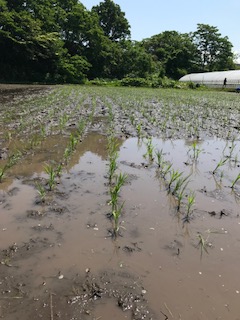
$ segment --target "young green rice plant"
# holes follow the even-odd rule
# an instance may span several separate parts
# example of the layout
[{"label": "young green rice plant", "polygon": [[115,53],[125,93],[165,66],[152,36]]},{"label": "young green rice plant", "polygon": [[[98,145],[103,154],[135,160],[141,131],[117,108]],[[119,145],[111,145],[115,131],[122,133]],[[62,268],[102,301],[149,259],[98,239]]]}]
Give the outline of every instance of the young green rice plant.
[{"label": "young green rice plant", "polygon": [[185,184],[183,184],[181,189],[177,194],[177,211],[180,212],[181,205],[183,200],[183,196],[184,198],[186,188],[189,182],[188,180]]},{"label": "young green rice plant", "polygon": [[166,179],[166,175],[171,171],[172,165],[173,164],[169,163],[163,162],[161,173],[161,175],[164,180]]},{"label": "young green rice plant", "polygon": [[232,183],[231,187],[233,190],[235,185],[240,179],[240,172],[235,179],[234,179]]},{"label": "young green rice plant", "polygon": [[113,136],[112,132],[110,132],[108,137],[108,141],[107,148],[109,156],[110,157],[116,153],[118,149],[119,143],[118,145],[117,139]]},{"label": "young green rice plant", "polygon": [[179,176],[176,181],[176,183],[174,189],[172,190],[172,194],[175,195],[176,195],[180,192],[179,191],[184,184],[186,183],[186,185],[190,182],[188,181],[187,181],[191,175],[190,173],[188,176],[184,177]]},{"label": "young green rice plant", "polygon": [[31,139],[29,144],[29,148],[32,149],[37,146],[41,143],[41,140],[39,135],[34,135]]},{"label": "young green rice plant", "polygon": [[42,184],[38,183],[37,182],[36,186],[38,193],[40,197],[42,203],[46,202],[45,201],[46,194],[46,190]]},{"label": "young green rice plant", "polygon": [[48,164],[44,166],[44,170],[48,175],[48,182],[49,190],[52,191],[56,183],[55,178],[56,180],[56,174],[55,170],[53,166],[49,164]]},{"label": "young green rice plant", "polygon": [[120,191],[122,186],[123,186],[127,179],[127,174],[124,174],[120,173],[120,174],[116,176],[116,180],[115,184],[110,190],[111,199],[109,204],[113,205],[112,206],[112,213],[115,209],[116,210],[117,205]]},{"label": "young green rice plant", "polygon": [[155,153],[157,160],[157,164],[159,168],[162,167],[164,161],[163,156],[163,150],[161,149],[162,150],[157,150]]},{"label": "young green rice plant", "polygon": [[141,138],[142,134],[142,124],[140,121],[137,125],[136,129],[137,131],[137,135],[139,139]]},{"label": "young green rice plant", "polygon": [[12,155],[9,156],[8,161],[6,165],[7,170],[8,169],[15,165],[20,158],[21,158],[22,154],[23,153],[19,150],[15,151]]},{"label": "young green rice plant", "polygon": [[108,174],[110,186],[112,183],[112,182],[115,172],[117,168],[117,163],[118,153],[117,148],[118,150],[118,144],[116,139],[111,135],[110,134],[108,141],[108,146],[109,162],[109,170]]},{"label": "young green rice plant", "polygon": [[154,147],[152,143],[152,137],[150,137],[147,139],[146,148],[147,146],[147,151],[145,155],[144,153],[144,157],[148,157],[148,158],[151,163],[154,159],[153,153],[154,149]]},{"label": "young green rice plant", "polygon": [[59,163],[56,168],[55,170],[57,178],[58,177],[60,177],[62,173],[62,167],[63,167],[62,163]]},{"label": "young green rice plant", "polygon": [[77,130],[79,137],[82,137],[83,134],[85,129],[86,123],[87,122],[83,119],[81,119],[78,123]]},{"label": "young green rice plant", "polygon": [[135,118],[134,114],[131,114],[129,118],[130,118],[131,125],[134,125]]},{"label": "young green rice plant", "polygon": [[67,146],[64,151],[63,158],[64,156],[64,163],[67,163],[69,159],[69,158],[71,155],[71,151],[69,147]]},{"label": "young green rice plant", "polygon": [[111,125],[112,124],[114,120],[114,116],[113,112],[112,107],[111,105],[108,105],[108,121]]},{"label": "young green rice plant", "polygon": [[42,138],[44,139],[46,136],[46,128],[43,124],[40,128],[40,133]]},{"label": "young green rice plant", "polygon": [[0,166],[0,181],[1,183],[5,175],[5,172],[7,168],[6,166],[5,166],[1,168]]},{"label": "young green rice plant", "polygon": [[128,175],[124,173],[123,174],[120,172],[116,179],[116,186],[118,186],[119,191],[120,189],[125,183],[128,177]]},{"label": "young green rice plant", "polygon": [[190,216],[192,212],[192,208],[195,202],[195,196],[194,192],[192,192],[188,195],[187,200],[187,211],[186,215],[183,219],[184,222],[188,222],[189,224],[190,220]]},{"label": "young green rice plant", "polygon": [[65,127],[69,119],[69,117],[65,112],[59,119],[59,129],[62,131]]},{"label": "young green rice plant", "polygon": [[75,150],[77,145],[78,141],[77,137],[73,134],[70,135],[69,147],[72,152]]},{"label": "young green rice plant", "polygon": [[195,140],[192,145],[192,157],[193,161],[197,162],[196,161],[198,160],[199,154],[200,154],[202,150],[199,148],[198,149],[197,143]]},{"label": "young green rice plant", "polygon": [[213,176],[215,174],[218,169],[219,168],[229,161],[229,158],[225,158],[224,160],[223,158],[221,159],[220,160],[217,164],[215,168],[212,173],[213,173]]},{"label": "young green rice plant", "polygon": [[115,210],[112,211],[113,223],[113,237],[116,238],[118,236],[120,227],[119,218],[120,218],[122,214],[122,210],[123,208],[124,202],[120,205],[122,206],[116,206]]},{"label": "young green rice plant", "polygon": [[182,172],[178,172],[178,170],[174,170],[174,168],[170,173],[170,181],[168,183],[168,191],[170,192],[172,184],[178,179],[182,176]]},{"label": "young green rice plant", "polygon": [[112,181],[117,168],[117,162],[118,154],[116,151],[111,157],[109,161],[109,173],[108,171],[109,183],[111,186],[112,182]]}]

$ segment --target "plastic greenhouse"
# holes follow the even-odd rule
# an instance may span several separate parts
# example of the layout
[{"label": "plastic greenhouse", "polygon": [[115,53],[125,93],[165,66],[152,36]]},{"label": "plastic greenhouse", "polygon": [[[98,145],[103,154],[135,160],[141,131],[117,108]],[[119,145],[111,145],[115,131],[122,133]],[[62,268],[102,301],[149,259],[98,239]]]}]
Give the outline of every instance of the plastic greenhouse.
[{"label": "plastic greenhouse", "polygon": [[231,70],[229,71],[205,72],[206,73],[195,73],[186,75],[179,79],[179,81],[188,82],[192,82],[198,84],[203,84],[209,87],[222,87],[224,86],[228,88],[233,88],[235,89],[240,88],[240,70]]}]

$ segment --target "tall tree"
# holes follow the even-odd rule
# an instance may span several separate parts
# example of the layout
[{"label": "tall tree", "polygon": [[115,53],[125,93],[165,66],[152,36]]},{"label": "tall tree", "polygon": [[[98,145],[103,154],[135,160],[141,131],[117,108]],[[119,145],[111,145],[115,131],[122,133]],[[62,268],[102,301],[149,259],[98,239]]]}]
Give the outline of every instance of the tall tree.
[{"label": "tall tree", "polygon": [[191,34],[193,43],[194,43],[197,49],[196,61],[199,71],[203,72],[206,71],[227,70],[228,69],[234,68],[232,48],[232,45],[227,37],[222,37],[217,27],[211,26],[207,24],[197,24],[197,30]]},{"label": "tall tree", "polygon": [[[80,43],[79,36],[83,29],[80,23],[83,19],[80,13],[85,12],[83,6],[76,0],[65,1],[47,0],[0,0],[0,46],[1,44],[0,58],[1,80],[10,81],[61,81],[82,82],[90,66],[85,57],[77,55],[77,50],[72,50],[71,43]],[[76,27],[71,19],[71,14],[75,12],[77,18]],[[63,24],[65,20],[69,21],[68,25]],[[78,6],[76,12],[74,6]],[[80,6],[83,11],[79,10]]]},{"label": "tall tree", "polygon": [[155,71],[156,67],[156,65],[154,61],[153,56],[146,51],[144,47],[140,42],[134,41],[125,41],[123,45],[122,44],[123,50],[123,55],[121,68],[122,72],[122,76],[137,77],[145,78]]},{"label": "tall tree", "polygon": [[175,31],[166,31],[160,34],[155,35],[148,39],[143,40],[143,45],[146,49],[153,57],[153,59],[159,63],[161,72],[161,75],[165,75],[173,79],[177,79],[191,70],[193,65],[193,59],[195,52],[195,47],[192,42],[190,38],[187,34],[182,34]]},{"label": "tall tree", "polygon": [[105,36],[107,36],[110,40],[115,41],[117,41],[125,39],[129,37],[130,37],[130,26],[126,18],[125,17],[125,13],[121,11],[121,10],[120,6],[114,3],[114,1],[110,0],[104,0],[102,3],[101,1],[99,5],[93,7],[91,11],[96,12],[99,18],[99,23],[104,32]]}]

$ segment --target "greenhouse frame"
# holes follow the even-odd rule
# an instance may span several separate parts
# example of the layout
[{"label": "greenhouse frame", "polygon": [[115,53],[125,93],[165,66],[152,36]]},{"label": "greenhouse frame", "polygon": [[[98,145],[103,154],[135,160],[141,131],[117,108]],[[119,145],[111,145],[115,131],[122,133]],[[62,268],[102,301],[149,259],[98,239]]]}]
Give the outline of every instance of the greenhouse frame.
[{"label": "greenhouse frame", "polygon": [[239,89],[240,91],[240,70],[231,70],[227,71],[217,71],[213,72],[197,73],[188,74],[180,78],[179,81],[186,82],[192,82],[198,85],[205,85],[208,87],[213,87],[218,88],[223,87],[230,88],[238,90]]}]

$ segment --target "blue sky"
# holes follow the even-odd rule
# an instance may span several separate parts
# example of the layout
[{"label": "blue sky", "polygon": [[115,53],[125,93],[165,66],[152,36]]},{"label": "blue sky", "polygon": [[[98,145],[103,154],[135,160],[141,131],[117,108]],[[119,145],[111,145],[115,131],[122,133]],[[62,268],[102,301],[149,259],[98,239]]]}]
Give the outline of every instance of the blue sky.
[{"label": "blue sky", "polygon": [[[227,36],[233,45],[233,51],[240,52],[240,0],[233,0],[229,1],[223,0],[173,0],[169,1],[153,0],[118,0],[113,1],[120,6],[122,11],[125,12],[126,17],[131,27],[131,39],[139,41],[167,30],[174,30],[181,33],[185,33],[196,31],[198,23],[208,24],[217,27],[222,36]],[[91,9],[91,7],[98,4],[102,1],[92,0],[80,0],[87,9]]]}]

